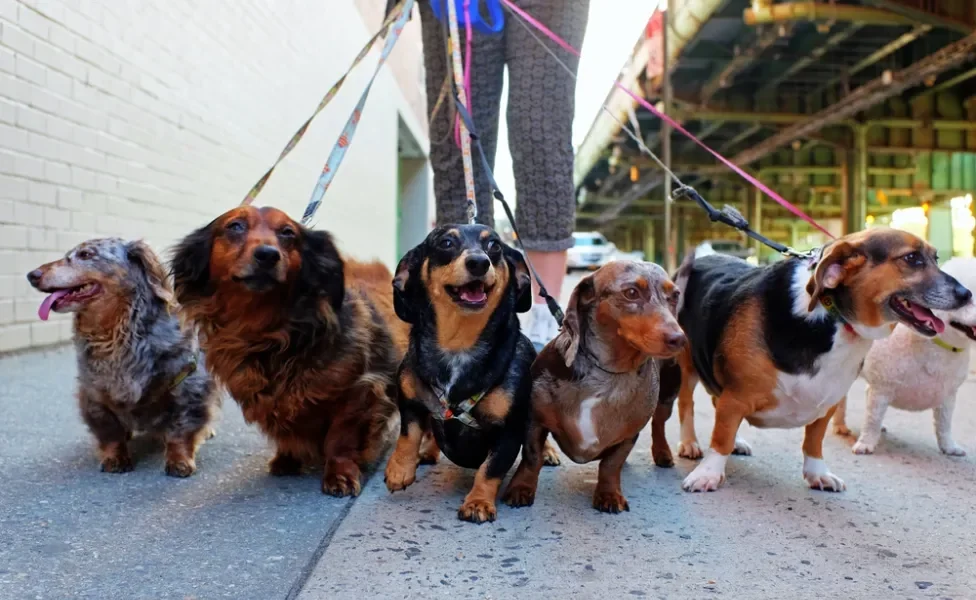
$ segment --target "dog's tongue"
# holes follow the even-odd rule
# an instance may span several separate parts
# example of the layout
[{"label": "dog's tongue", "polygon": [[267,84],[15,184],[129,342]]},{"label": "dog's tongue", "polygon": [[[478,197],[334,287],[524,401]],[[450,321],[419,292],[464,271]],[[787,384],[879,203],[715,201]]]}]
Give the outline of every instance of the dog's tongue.
[{"label": "dog's tongue", "polygon": [[48,320],[53,304],[59,299],[70,292],[67,290],[57,290],[45,298],[38,310],[38,315],[40,319],[44,321]]},{"label": "dog's tongue", "polygon": [[945,326],[944,322],[938,318],[928,309],[912,303],[910,307],[914,317],[920,321],[927,324],[939,334],[943,333]]},{"label": "dog's tongue", "polygon": [[483,286],[468,286],[460,289],[459,294],[460,298],[466,302],[478,304],[485,301],[487,297]]}]

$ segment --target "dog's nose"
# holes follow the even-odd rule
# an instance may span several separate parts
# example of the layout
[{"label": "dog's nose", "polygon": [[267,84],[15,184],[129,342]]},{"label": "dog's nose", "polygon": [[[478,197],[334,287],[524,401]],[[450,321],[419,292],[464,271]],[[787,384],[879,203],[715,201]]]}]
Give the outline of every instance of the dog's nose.
[{"label": "dog's nose", "polygon": [[275,266],[281,258],[278,250],[272,246],[262,245],[255,249],[253,253],[253,258],[258,265],[264,268],[270,268]]},{"label": "dog's nose", "polygon": [[673,351],[677,351],[683,348],[687,342],[686,336],[682,333],[678,332],[678,333],[667,334],[664,341],[668,349]]},{"label": "dog's nose", "polygon": [[479,277],[484,275],[488,270],[490,266],[490,260],[486,255],[480,254],[475,254],[467,257],[465,261],[465,266],[471,275]]},{"label": "dog's nose", "polygon": [[38,285],[41,279],[43,274],[40,268],[32,271],[27,274],[27,278],[29,282],[33,286]]},{"label": "dog's nose", "polygon": [[956,283],[954,293],[960,305],[965,304],[969,302],[973,295],[971,291],[965,287],[958,283]]}]

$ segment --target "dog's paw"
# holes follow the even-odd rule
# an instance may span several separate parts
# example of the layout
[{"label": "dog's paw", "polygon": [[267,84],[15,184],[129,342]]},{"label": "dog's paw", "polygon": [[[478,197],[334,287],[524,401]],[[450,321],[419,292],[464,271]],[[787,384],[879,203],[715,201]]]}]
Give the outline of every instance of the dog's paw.
[{"label": "dog's paw", "polygon": [[496,519],[497,511],[495,504],[489,500],[479,499],[466,499],[457,512],[460,520],[476,523],[492,522]]},{"label": "dog's paw", "polygon": [[966,451],[960,446],[953,442],[949,443],[939,447],[942,453],[948,456],[961,457],[966,456]]},{"label": "dog's paw", "polygon": [[874,454],[876,447],[876,443],[869,442],[862,439],[858,439],[852,447],[852,453],[859,455]]},{"label": "dog's paw", "polygon": [[852,437],[853,433],[846,424],[842,423],[835,423],[833,426],[833,430],[834,434],[839,436],[846,437]]},{"label": "dog's paw", "polygon": [[736,436],[732,454],[736,455],[747,456],[751,456],[753,452],[751,445],[744,439]]},{"label": "dog's paw", "polygon": [[703,452],[697,441],[691,440],[693,441],[680,441],[678,447],[678,456],[684,458],[693,459],[697,460],[703,458]]},{"label": "dog's paw", "polygon": [[431,434],[424,435],[419,452],[419,464],[426,465],[432,465],[437,463],[439,459],[440,453],[439,447]]},{"label": "dog's paw", "polygon": [[620,491],[610,490],[597,490],[594,495],[593,500],[593,507],[601,512],[616,514],[629,510],[629,505],[626,499]]},{"label": "dog's paw", "polygon": [[129,472],[134,469],[134,464],[130,456],[126,455],[121,456],[111,456],[104,458],[101,464],[101,471],[107,473],[114,473],[119,474]]},{"label": "dog's paw", "polygon": [[513,508],[532,506],[534,502],[536,491],[534,487],[527,485],[517,485],[509,485],[509,487],[503,495],[502,501]]},{"label": "dog's paw", "polygon": [[846,490],[846,485],[842,479],[832,473],[823,460],[809,457],[804,457],[803,476],[810,488],[822,491],[827,491],[838,492]]},{"label": "dog's paw", "polygon": [[195,464],[191,461],[172,461],[165,464],[165,471],[166,475],[179,478],[187,478],[195,472]]},{"label": "dog's paw", "polygon": [[404,490],[415,481],[416,473],[416,468],[409,468],[409,466],[401,464],[391,458],[385,470],[385,482],[388,489],[391,493]]},{"label": "dog's paw", "polygon": [[358,496],[361,490],[361,485],[358,474],[354,475],[350,473],[337,472],[333,473],[328,473],[323,477],[322,484],[322,493],[336,497]]},{"label": "dog's paw", "polygon": [[273,476],[295,476],[301,474],[302,464],[300,460],[288,454],[277,454],[269,463],[269,473]]},{"label": "dog's paw", "polygon": [[208,426],[204,433],[204,439],[207,440],[213,439],[217,434],[215,428]]},{"label": "dog's paw", "polygon": [[682,488],[687,492],[702,492],[715,491],[724,483],[726,478],[724,469],[720,470],[710,468],[704,463],[700,465],[685,478],[682,484]]},{"label": "dog's paw", "polygon": [[546,466],[559,466],[561,463],[561,459],[557,450],[551,443],[549,440],[545,444],[543,452],[543,464]]},{"label": "dog's paw", "polygon": [[674,460],[670,448],[666,445],[660,447],[652,446],[651,452],[654,463],[656,466],[664,468],[670,468],[674,466]]}]

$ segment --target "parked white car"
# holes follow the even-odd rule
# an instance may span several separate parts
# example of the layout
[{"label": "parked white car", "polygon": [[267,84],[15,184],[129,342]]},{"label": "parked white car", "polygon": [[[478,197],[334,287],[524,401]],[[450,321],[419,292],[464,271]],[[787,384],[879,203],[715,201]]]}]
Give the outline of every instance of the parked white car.
[{"label": "parked white car", "polygon": [[573,232],[575,242],[574,246],[567,251],[567,270],[587,269],[594,270],[616,259],[617,249],[615,245],[608,241],[600,232]]}]

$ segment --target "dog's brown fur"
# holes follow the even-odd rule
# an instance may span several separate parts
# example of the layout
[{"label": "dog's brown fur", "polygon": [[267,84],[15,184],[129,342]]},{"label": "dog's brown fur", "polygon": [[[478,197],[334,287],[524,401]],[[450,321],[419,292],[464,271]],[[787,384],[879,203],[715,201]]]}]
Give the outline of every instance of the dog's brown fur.
[{"label": "dog's brown fur", "polygon": [[550,431],[561,448],[574,462],[583,463],[600,460],[600,470],[592,504],[600,511],[616,513],[630,508],[621,490],[620,472],[639,434],[653,414],[657,402],[659,359],[673,357],[686,342],[673,313],[678,290],[658,265],[617,261],[603,267],[580,282],[571,297],[561,333],[543,349],[533,366],[533,417],[523,450],[523,458],[505,494],[504,500],[512,506],[531,505],[534,501],[546,437]]},{"label": "dog's brown fur", "polygon": [[[390,271],[380,264],[342,260],[327,233],[306,229],[275,208],[241,207],[228,212],[184,240],[172,261],[178,297],[188,321],[198,326],[211,370],[240,405],[246,421],[257,424],[277,445],[277,452],[269,467],[273,475],[297,474],[305,461],[324,459],[323,492],[338,496],[359,494],[361,469],[373,464],[385,447],[396,416],[394,372],[405,351],[409,329],[394,313]],[[277,264],[258,273],[255,249],[275,248],[281,257]],[[263,276],[253,290],[247,277]]]}]

